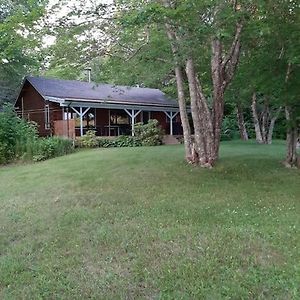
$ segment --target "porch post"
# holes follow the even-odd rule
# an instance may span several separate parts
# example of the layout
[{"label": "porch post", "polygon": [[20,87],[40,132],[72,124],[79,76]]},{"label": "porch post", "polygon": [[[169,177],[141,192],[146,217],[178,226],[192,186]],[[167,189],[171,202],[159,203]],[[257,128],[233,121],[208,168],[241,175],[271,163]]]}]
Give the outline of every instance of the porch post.
[{"label": "porch post", "polygon": [[125,109],[124,109],[126,112],[131,118],[132,136],[134,136],[134,129],[135,119],[137,115],[142,111],[140,110],[138,110],[135,114],[135,110],[133,109],[132,108],[131,113],[129,110]]},{"label": "porch post", "polygon": [[173,135],[173,112],[170,112],[170,135]]},{"label": "porch post", "polygon": [[86,109],[84,112],[82,107],[80,107],[79,113],[74,107],[70,107],[79,115],[80,119],[80,135],[83,136],[83,116],[89,111],[90,107],[86,108]]},{"label": "porch post", "polygon": [[80,135],[83,136],[83,118],[82,111],[82,107],[80,107]]},{"label": "porch post", "polygon": [[108,127],[108,136],[112,135],[111,134],[110,130],[111,124],[111,112],[109,108],[108,113],[109,122]]},{"label": "porch post", "polygon": [[132,120],[131,124],[132,122],[132,136],[134,136],[134,128],[135,118],[134,111],[132,108],[132,118],[131,116]]},{"label": "porch post", "polygon": [[165,113],[169,119],[170,121],[170,135],[173,135],[173,120],[176,116],[178,113],[179,112],[172,112],[174,111],[169,112],[165,111]]},{"label": "porch post", "polygon": [[69,127],[69,106],[67,106],[67,135],[69,139],[69,130],[70,132]]}]

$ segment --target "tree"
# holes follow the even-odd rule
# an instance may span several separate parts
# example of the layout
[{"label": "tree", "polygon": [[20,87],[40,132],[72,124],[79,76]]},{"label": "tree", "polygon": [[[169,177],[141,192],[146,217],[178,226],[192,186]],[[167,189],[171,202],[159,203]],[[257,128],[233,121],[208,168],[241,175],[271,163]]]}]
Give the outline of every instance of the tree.
[{"label": "tree", "polygon": [[[184,133],[186,155],[187,161],[206,167],[212,167],[218,159],[221,129],[224,111],[224,94],[233,77],[239,59],[241,34],[243,25],[243,15],[241,7],[232,1],[218,2],[205,1],[201,2],[189,1],[158,1],[145,4],[139,4],[134,7],[135,3],[131,3],[130,10],[125,13],[133,24],[143,26],[154,27],[158,30],[164,27],[168,37],[173,58],[181,117]],[[188,85],[188,94],[190,98],[194,132],[194,142],[191,141],[190,132],[186,111],[186,97],[185,80]]]},{"label": "tree", "polygon": [[[296,166],[298,162],[296,146],[299,129],[299,99],[300,91],[298,82],[300,77],[299,71],[300,61],[300,45],[297,32],[300,25],[299,8],[297,1],[280,1],[264,2],[261,16],[265,20],[264,25],[261,29],[260,39],[253,51],[257,51],[254,57],[254,61],[257,71],[255,74],[257,89],[264,97],[266,107],[263,111],[261,119],[263,124],[267,118],[265,114],[269,112],[269,102],[266,106],[267,96],[273,98],[273,105],[277,106],[274,116],[270,123],[271,131],[274,124],[274,119],[282,107],[285,107],[287,135],[287,152],[285,162],[286,166]],[[265,140],[263,126],[261,126],[262,140]],[[253,106],[255,106],[255,97],[253,97]]]},{"label": "tree", "polygon": [[258,93],[254,92],[252,98],[252,102],[251,106],[256,136],[256,141],[260,144],[272,144],[272,139],[275,123],[279,116],[282,110],[281,106],[273,108],[273,110],[270,106],[269,100],[267,96],[260,96],[263,100],[263,104],[262,104],[260,109],[258,108],[257,101],[257,94]]},{"label": "tree", "polygon": [[[97,60],[103,56],[107,55],[110,45],[113,41],[111,31],[113,31],[113,23],[111,22],[114,6],[109,4],[102,4],[101,1],[84,1],[80,0],[74,1],[62,0],[51,6],[44,20],[46,34],[54,39],[54,43],[47,48],[45,56],[47,57],[44,69],[44,75],[53,76],[66,79],[81,79],[86,78],[86,74],[84,73],[84,69],[93,65],[93,60]],[[60,12],[63,8],[66,12],[62,16]],[[94,80],[95,72],[92,72],[92,77]]]},{"label": "tree", "polygon": [[0,0],[0,100],[13,100],[18,86],[20,83],[23,77],[33,66],[37,66],[38,56],[35,48],[39,45],[35,26],[35,22],[40,18],[44,11],[45,1],[39,0],[24,0],[20,1],[8,0]]}]

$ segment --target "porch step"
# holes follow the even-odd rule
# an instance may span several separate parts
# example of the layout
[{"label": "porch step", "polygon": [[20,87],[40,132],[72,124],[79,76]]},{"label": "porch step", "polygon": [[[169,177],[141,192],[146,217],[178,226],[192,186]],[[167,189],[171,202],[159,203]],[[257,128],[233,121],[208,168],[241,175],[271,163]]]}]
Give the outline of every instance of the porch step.
[{"label": "porch step", "polygon": [[174,136],[169,135],[165,135],[163,138],[163,144],[169,145],[173,145],[180,144],[180,143],[176,137]]}]

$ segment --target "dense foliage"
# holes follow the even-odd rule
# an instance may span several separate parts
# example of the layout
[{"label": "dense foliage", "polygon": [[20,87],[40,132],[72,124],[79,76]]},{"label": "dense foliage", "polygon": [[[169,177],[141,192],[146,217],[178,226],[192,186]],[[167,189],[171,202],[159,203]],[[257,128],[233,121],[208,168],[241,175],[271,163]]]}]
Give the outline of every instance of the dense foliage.
[{"label": "dense foliage", "polygon": [[95,132],[96,131],[90,130],[86,132],[86,134],[80,137],[77,137],[75,142],[75,146],[82,148],[94,148],[98,146],[98,139]]},{"label": "dense foliage", "polygon": [[47,138],[39,138],[35,139],[33,143],[27,145],[27,151],[25,156],[27,160],[29,159],[35,161],[41,161],[56,157],[65,155],[74,152],[73,142],[70,140],[58,137],[49,137]]},{"label": "dense foliage", "polygon": [[142,144],[140,140],[137,137],[133,136],[127,136],[121,135],[114,139],[103,138],[99,138],[98,141],[99,148],[100,147],[107,148],[114,147],[118,147],[116,148],[123,147],[138,147],[142,146]]},{"label": "dense foliage", "polygon": [[0,0],[0,100],[0,107],[2,100],[13,102],[23,78],[28,73],[38,69],[40,64],[42,49],[42,40],[43,36],[40,34],[41,28],[41,21],[37,27],[37,22],[44,13],[44,8],[47,0],[24,0],[20,1],[12,0]]},{"label": "dense foliage", "polygon": [[140,140],[142,145],[145,146],[153,146],[160,145],[162,144],[163,132],[160,126],[158,121],[154,119],[152,119],[146,124],[141,123],[137,123],[135,126],[135,136]]},{"label": "dense foliage", "polygon": [[81,137],[77,137],[75,141],[75,146],[79,148],[94,148],[101,147],[99,148],[121,147],[136,147],[141,146],[141,144],[140,140],[135,137],[131,136],[127,136],[121,135],[122,136],[108,138],[100,137],[96,136],[96,135],[95,131],[91,130]]},{"label": "dense foliage", "polygon": [[56,137],[42,138],[38,138],[36,127],[34,123],[30,123],[18,117],[10,105],[5,105],[3,112],[0,112],[0,164],[5,164],[13,161],[22,160],[28,160],[39,161],[67,154],[73,152],[73,145],[72,141]]},{"label": "dense foliage", "polygon": [[6,163],[23,155],[26,151],[26,146],[32,143],[36,138],[36,130],[33,124],[24,121],[16,116],[11,106],[5,106],[3,112],[0,112],[0,164]]},{"label": "dense foliage", "polygon": [[163,133],[161,129],[157,120],[149,120],[148,124],[138,123],[135,126],[135,136],[127,136],[123,135],[116,137],[109,138],[97,137],[95,131],[91,130],[81,137],[78,137],[75,142],[75,145],[80,148],[92,148],[101,147],[105,148],[114,147],[128,147],[151,146],[156,146],[162,144]]}]

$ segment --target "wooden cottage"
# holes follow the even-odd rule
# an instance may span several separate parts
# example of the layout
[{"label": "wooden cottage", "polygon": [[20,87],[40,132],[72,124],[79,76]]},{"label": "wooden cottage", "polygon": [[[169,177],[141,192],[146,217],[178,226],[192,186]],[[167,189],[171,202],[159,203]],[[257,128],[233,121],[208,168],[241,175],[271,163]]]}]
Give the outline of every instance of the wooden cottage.
[{"label": "wooden cottage", "polygon": [[89,130],[95,130],[98,136],[113,136],[134,134],[134,125],[138,122],[142,122],[147,123],[149,119],[157,119],[167,135],[181,135],[182,131],[179,114],[179,110],[177,102],[168,98],[164,93],[157,89],[143,88],[91,83],[78,81],[53,79],[41,77],[26,77],[23,84],[15,105],[16,110],[21,117],[37,123],[40,136],[44,136],[59,135],[71,137],[84,135]]}]

